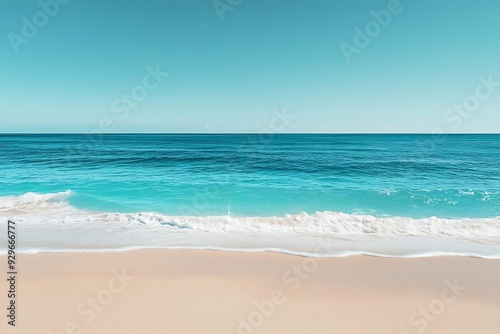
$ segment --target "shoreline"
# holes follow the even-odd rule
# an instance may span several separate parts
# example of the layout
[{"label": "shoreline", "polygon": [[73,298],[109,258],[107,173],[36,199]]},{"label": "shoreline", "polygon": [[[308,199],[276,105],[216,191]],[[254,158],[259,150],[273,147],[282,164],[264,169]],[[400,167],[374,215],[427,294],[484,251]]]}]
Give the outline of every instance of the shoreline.
[{"label": "shoreline", "polygon": [[[18,323],[16,327],[6,326],[5,321],[0,324],[0,330],[7,333],[96,334],[114,332],[128,334],[144,332],[153,333],[242,333],[304,333],[305,329],[317,333],[417,333],[425,327],[425,333],[455,334],[460,331],[465,332],[497,333],[500,328],[500,285],[497,280],[500,273],[500,260],[450,256],[419,258],[393,258],[366,256],[357,256],[321,258],[304,257],[270,252],[235,252],[204,250],[145,249],[113,252],[88,252],[20,254],[18,261]],[[0,292],[7,291],[6,281],[1,281]],[[6,255],[0,255],[0,263],[6,263]],[[428,314],[420,314],[422,309],[427,309]]]},{"label": "shoreline", "polygon": [[[180,246],[175,247],[163,246],[131,246],[129,247],[95,249],[97,248],[53,249],[17,249],[15,253],[24,255],[33,254],[77,254],[82,253],[99,254],[129,252],[144,251],[207,251],[237,253],[267,253],[309,258],[327,259],[332,258],[367,257],[395,259],[416,259],[456,257],[461,258],[472,258],[488,260],[500,260],[500,254],[488,256],[475,253],[462,253],[434,251],[429,251],[418,254],[402,255],[386,254],[364,251],[346,251],[335,253],[313,253],[303,252],[274,248],[228,248],[220,247]],[[0,250],[0,256],[8,255],[6,250]]]}]

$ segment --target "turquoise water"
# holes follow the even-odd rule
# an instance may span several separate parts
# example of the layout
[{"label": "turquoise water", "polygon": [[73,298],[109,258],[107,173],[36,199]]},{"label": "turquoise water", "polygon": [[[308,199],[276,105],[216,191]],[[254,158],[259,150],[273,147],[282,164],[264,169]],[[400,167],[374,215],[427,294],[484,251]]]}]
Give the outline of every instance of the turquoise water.
[{"label": "turquoise water", "polygon": [[40,193],[55,193],[70,190],[74,193],[68,200],[74,207],[93,211],[134,212],[157,212],[162,214],[199,216],[212,215],[255,216],[265,216],[330,211],[351,214],[369,214],[377,217],[396,216],[419,218],[435,216],[440,218],[487,217],[500,216],[500,135],[451,135],[436,141],[429,135],[282,135],[112,135],[100,136],[70,135],[0,135],[0,196],[22,195],[29,192]]},{"label": "turquoise water", "polygon": [[[438,140],[428,135],[280,135],[107,135],[102,137],[79,135],[0,135],[0,225],[9,220],[16,220],[22,252],[46,251],[117,250],[135,248],[196,248],[225,250],[274,251],[311,256],[342,256],[354,254],[367,254],[383,256],[411,256],[458,255],[500,258],[500,135],[451,135]],[[0,243],[6,243],[5,237],[0,234]]]}]

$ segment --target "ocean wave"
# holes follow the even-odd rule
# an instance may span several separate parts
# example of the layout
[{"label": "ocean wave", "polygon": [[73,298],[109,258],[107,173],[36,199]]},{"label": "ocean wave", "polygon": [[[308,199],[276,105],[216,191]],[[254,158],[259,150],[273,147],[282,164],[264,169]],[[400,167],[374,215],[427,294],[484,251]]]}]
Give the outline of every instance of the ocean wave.
[{"label": "ocean wave", "polygon": [[441,236],[471,239],[481,239],[498,238],[500,234],[500,217],[492,218],[464,219],[442,219],[434,217],[422,219],[414,219],[406,217],[387,217],[381,218],[368,215],[353,215],[337,212],[324,211],[315,213],[310,215],[304,212],[292,215],[290,214],[283,217],[252,217],[208,216],[203,217],[193,216],[169,216],[153,213],[113,214],[105,214],[89,217],[88,220],[117,221],[131,223],[167,225],[179,228],[190,229],[207,232],[236,232],[241,233],[274,232],[300,234],[325,235],[344,235],[351,236],[362,235],[385,236]]},{"label": "ocean wave", "polygon": [[29,193],[19,196],[8,196],[0,197],[0,211],[3,216],[22,215],[30,215],[30,221],[72,224],[104,224],[112,228],[118,227],[129,228],[136,226],[146,226],[159,228],[168,227],[206,232],[228,232],[256,234],[269,232],[296,235],[347,236],[392,236],[396,237],[413,236],[440,236],[470,240],[500,240],[500,217],[488,218],[472,218],[448,219],[433,217],[418,219],[407,217],[376,217],[371,215],[351,214],[327,211],[310,214],[303,212],[281,216],[255,217],[217,216],[185,216],[167,215],[151,212],[123,213],[109,212],[97,213],[80,210],[70,205],[68,201],[69,196],[75,194],[70,190],[62,192],[45,194]]},{"label": "ocean wave", "polygon": [[42,210],[50,207],[59,206],[66,206],[66,199],[70,196],[74,194],[71,190],[67,190],[63,192],[51,193],[46,193],[44,194],[29,192],[19,196],[0,196],[0,211],[4,211],[15,210],[21,211]]}]

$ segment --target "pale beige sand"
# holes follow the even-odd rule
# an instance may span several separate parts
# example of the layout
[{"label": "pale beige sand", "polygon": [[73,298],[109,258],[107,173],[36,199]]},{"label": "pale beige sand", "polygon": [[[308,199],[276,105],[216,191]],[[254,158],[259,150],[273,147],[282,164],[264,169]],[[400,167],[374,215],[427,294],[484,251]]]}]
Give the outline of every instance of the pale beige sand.
[{"label": "pale beige sand", "polygon": [[[247,333],[317,333],[383,333],[500,334],[500,261],[471,258],[448,257],[411,259],[397,259],[365,257],[332,258],[319,261],[314,259],[271,253],[250,253],[178,250],[142,250],[110,253],[70,253],[21,255],[18,265],[19,269],[17,324],[15,328],[6,325],[6,282],[3,278],[0,287],[2,317],[0,333],[52,334],[61,333],[117,334],[182,333],[202,334]],[[121,282],[115,279],[112,270],[123,270],[135,279]],[[449,289],[446,281],[453,283],[456,279],[461,286],[456,292]],[[253,302],[267,300],[264,311],[259,311]],[[96,312],[87,304],[96,298]],[[306,269],[294,274],[291,270],[297,266]],[[237,322],[250,316],[250,325]],[[7,262],[5,256],[0,256],[0,264]]]}]

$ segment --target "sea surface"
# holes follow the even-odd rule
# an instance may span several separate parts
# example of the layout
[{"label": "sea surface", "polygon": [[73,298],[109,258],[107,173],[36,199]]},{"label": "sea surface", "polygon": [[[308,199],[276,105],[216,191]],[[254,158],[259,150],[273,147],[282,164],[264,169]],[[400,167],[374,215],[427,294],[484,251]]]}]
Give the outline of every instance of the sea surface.
[{"label": "sea surface", "polygon": [[[411,257],[450,254],[498,258],[500,254],[500,135],[347,135],[299,134],[171,134],[61,135],[0,135],[0,223],[5,226],[8,219],[17,221],[19,248],[24,252],[118,250],[134,248],[199,248],[248,251],[265,250],[312,256],[342,256],[356,254]],[[2,251],[6,242],[6,233],[1,233]]]}]

